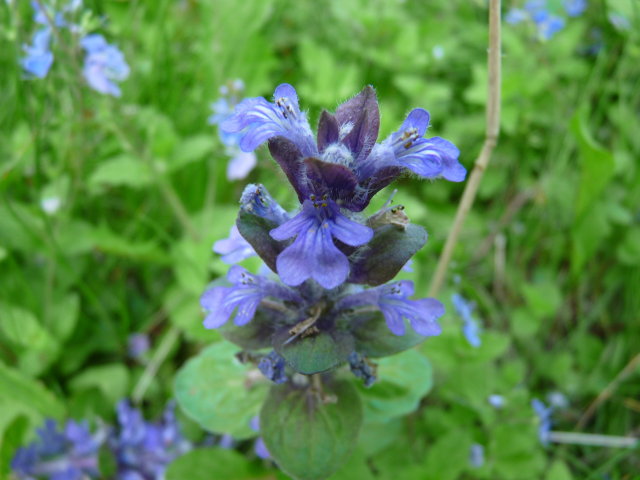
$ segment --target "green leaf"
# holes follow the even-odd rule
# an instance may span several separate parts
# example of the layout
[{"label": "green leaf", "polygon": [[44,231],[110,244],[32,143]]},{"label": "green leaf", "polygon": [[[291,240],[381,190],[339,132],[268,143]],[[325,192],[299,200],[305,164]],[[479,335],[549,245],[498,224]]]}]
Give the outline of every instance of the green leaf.
[{"label": "green leaf", "polygon": [[62,419],[65,413],[65,409],[62,403],[40,383],[26,377],[19,371],[8,367],[0,362],[0,400],[7,398],[11,401],[17,401],[25,408],[46,416],[58,419]]},{"label": "green leaf", "polygon": [[165,474],[166,480],[211,480],[215,479],[234,480],[245,480],[257,478],[256,469],[245,457],[236,451],[219,448],[199,448],[191,451],[179,457],[168,466]]},{"label": "green leaf", "polygon": [[340,365],[346,361],[349,355],[354,349],[353,338],[348,333],[322,331],[315,335],[296,339],[289,343],[285,343],[291,338],[288,327],[276,335],[274,341],[274,347],[278,353],[284,357],[288,364],[298,372],[309,375],[326,371]]},{"label": "green leaf", "polygon": [[547,472],[545,476],[545,480],[572,480],[573,478],[569,469],[565,463],[560,460],[555,460]]},{"label": "green leaf", "polygon": [[43,350],[49,350],[55,347],[57,343],[45,328],[41,326],[36,317],[33,313],[23,308],[0,301],[0,328],[4,336],[14,344],[21,347],[26,347],[30,349]]},{"label": "green leaf", "polygon": [[621,263],[630,266],[640,265],[640,227],[633,227],[628,229],[623,240],[617,250],[617,256]]},{"label": "green leaf", "polygon": [[122,154],[101,162],[88,179],[88,185],[91,190],[99,194],[104,187],[109,187],[124,186],[136,188],[142,187],[151,183],[152,177],[148,167],[142,159],[128,154]]},{"label": "green leaf", "polygon": [[23,445],[23,440],[29,429],[29,419],[23,415],[19,415],[8,425],[6,429],[0,429],[0,478],[8,478],[10,463],[18,448]]},{"label": "green leaf", "polygon": [[272,318],[261,309],[259,308],[254,317],[248,324],[241,326],[237,326],[231,318],[225,325],[218,329],[219,332],[224,338],[246,350],[256,350],[271,347],[271,341],[274,331],[274,323]]},{"label": "green leaf", "polygon": [[256,252],[273,271],[276,271],[276,259],[280,252],[285,248],[286,244],[275,240],[270,236],[269,232],[274,228],[278,226],[276,223],[254,214],[247,211],[241,210],[238,216],[236,223],[238,230],[241,234],[254,249]]},{"label": "green leaf", "polygon": [[282,470],[298,480],[318,480],[326,478],[337,470],[348,458],[356,443],[362,420],[362,406],[357,392],[349,382],[342,380],[337,380],[331,383],[323,384],[323,398],[334,396],[333,401],[323,402],[319,393],[310,388],[294,388],[287,385],[272,387],[260,414],[261,434],[269,451]]},{"label": "green leaf", "polygon": [[[427,234],[425,229],[419,225],[409,224],[404,228],[389,224],[380,227],[375,230],[373,239],[367,244],[359,249],[352,256],[353,262],[349,282],[377,286],[392,280],[407,262],[427,241]],[[359,254],[366,251],[366,255]]]},{"label": "green leaf", "polygon": [[80,302],[78,294],[71,293],[65,296],[58,297],[53,304],[51,316],[52,320],[51,324],[51,328],[54,334],[60,341],[64,342],[72,334],[78,319]]},{"label": "green leaf", "polygon": [[447,433],[436,440],[434,444],[429,445],[425,461],[421,466],[421,470],[426,473],[423,478],[426,480],[455,480],[467,468],[470,448],[472,442],[468,431],[456,430]]},{"label": "green leaf", "polygon": [[73,391],[87,390],[95,387],[102,392],[105,397],[113,404],[126,396],[129,389],[129,373],[127,368],[121,364],[110,364],[87,368],[70,380],[70,386]]},{"label": "green leaf", "polygon": [[576,205],[576,217],[579,218],[583,216],[591,205],[602,193],[612,178],[615,167],[615,161],[612,153],[606,150],[592,138],[586,123],[586,114],[576,113],[571,123],[571,130],[578,142],[581,161],[581,176]]},{"label": "green leaf", "polygon": [[411,350],[401,354],[379,360],[377,374],[378,380],[369,389],[359,384],[359,389],[362,395],[365,413],[366,422],[384,422],[395,417],[405,415],[417,409],[421,400],[432,387],[432,370],[430,362],[416,350]]},{"label": "green leaf", "polygon": [[180,142],[175,149],[170,162],[170,169],[175,170],[212,154],[215,143],[212,135],[199,134],[188,138]]},{"label": "green leaf", "polygon": [[358,316],[351,321],[352,327],[352,333],[355,339],[355,350],[364,355],[373,358],[390,356],[409,349],[423,342],[427,337],[417,334],[405,319],[405,334],[401,336],[395,335],[390,331],[382,314],[378,312]]},{"label": "green leaf", "polygon": [[534,423],[504,423],[496,426],[492,433],[489,452],[489,456],[493,459],[495,471],[502,478],[539,479],[545,464],[545,458],[541,451]]},{"label": "green leaf", "polygon": [[252,418],[258,413],[267,391],[265,382],[256,383],[254,372],[250,374],[250,369],[235,357],[238,350],[235,346],[222,342],[211,346],[187,362],[178,373],[175,379],[175,394],[178,402],[187,415],[209,431],[229,434],[239,439],[255,436],[249,425]]}]

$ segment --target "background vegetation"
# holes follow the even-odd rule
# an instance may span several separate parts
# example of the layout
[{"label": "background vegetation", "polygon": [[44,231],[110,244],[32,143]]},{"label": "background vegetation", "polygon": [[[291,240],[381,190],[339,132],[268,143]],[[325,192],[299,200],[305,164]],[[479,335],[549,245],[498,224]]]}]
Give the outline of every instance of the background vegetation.
[{"label": "background vegetation", "polygon": [[[242,188],[250,181],[263,183],[287,209],[297,205],[291,191],[265,149],[258,151],[258,166],[245,181],[228,182],[225,173],[228,157],[208,117],[221,85],[242,78],[246,96],[269,96],[282,81],[294,84],[314,126],[322,107],[331,109],[369,83],[376,87],[382,111],[381,139],[397,128],[411,107],[424,107],[431,112],[431,134],[445,137],[460,147],[462,163],[470,169],[483,139],[486,92],[487,11],[484,1],[342,0],[86,1],[78,20],[88,31],[99,32],[122,50],[131,69],[119,99],[90,90],[81,74],[83,55],[73,32],[62,32],[52,46],[56,61],[45,79],[26,78],[19,60],[35,28],[29,3],[18,0],[0,5],[0,461],[0,479],[7,475],[15,448],[28,442],[45,417],[113,420],[115,402],[135,392],[149,416],[157,415],[173,395],[173,375],[186,359],[221,337],[203,328],[198,298],[209,281],[225,273],[227,267],[210,249],[214,241],[228,236]],[[559,391],[567,402],[553,411],[554,429],[616,435],[640,435],[640,164],[640,6],[632,0],[590,0],[587,10],[546,41],[538,37],[533,23],[504,24],[502,134],[456,252],[441,300],[448,305],[443,334],[418,347],[431,361],[434,385],[423,385],[424,364],[406,360],[365,394],[386,407],[369,419],[353,459],[334,479],[632,479],[640,469],[638,450],[541,444],[532,400]],[[403,179],[394,201],[404,204],[411,221],[425,226],[431,237],[405,277],[416,281],[416,290],[425,294],[464,185]],[[235,452],[220,453],[197,478],[283,478],[273,465],[256,458],[247,442],[239,442]],[[481,346],[470,346],[450,300],[455,292],[478,304],[473,315],[482,323]],[[129,336],[142,331],[151,337],[151,351],[133,360],[126,348]],[[484,463],[478,467],[468,460],[472,443],[484,446]],[[139,384],[153,358],[162,360],[147,389]],[[196,442],[205,432],[181,416],[186,434]],[[614,381],[609,397],[584,417],[589,405]],[[488,402],[489,395],[502,395],[505,404],[497,409]],[[42,202],[54,198],[60,202],[54,212]],[[228,470],[213,477],[214,464]]]}]

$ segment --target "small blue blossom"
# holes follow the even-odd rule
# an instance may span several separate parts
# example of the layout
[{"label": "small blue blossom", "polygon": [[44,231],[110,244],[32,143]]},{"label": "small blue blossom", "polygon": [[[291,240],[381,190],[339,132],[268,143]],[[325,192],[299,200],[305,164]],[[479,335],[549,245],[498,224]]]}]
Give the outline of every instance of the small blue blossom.
[{"label": "small blue blossom", "polygon": [[[254,444],[254,451],[259,458],[266,460],[271,459],[271,455],[266,446],[262,437],[258,437]],[[251,419],[250,425],[251,429],[258,433],[260,432],[260,425],[259,416],[256,416]]]},{"label": "small blue blossom", "polygon": [[31,45],[26,45],[23,47],[26,54],[21,60],[22,67],[27,73],[38,78],[45,78],[49,71],[53,63],[54,58],[53,54],[50,50],[51,32],[50,27],[46,27],[36,31],[33,37]]},{"label": "small blue blossom", "polygon": [[469,344],[477,348],[482,344],[480,336],[481,328],[478,321],[474,318],[472,314],[474,307],[473,303],[467,301],[460,295],[456,293],[452,295],[453,304],[456,311],[463,321],[462,331]]},{"label": "small blue blossom", "polygon": [[607,17],[610,23],[619,31],[629,31],[631,28],[631,23],[628,17],[620,13],[616,12],[610,12]]},{"label": "small blue blossom", "polygon": [[568,407],[569,402],[566,396],[562,393],[557,391],[549,392],[546,397],[547,401],[552,408],[564,409]]},{"label": "small blue blossom", "polygon": [[[564,28],[565,24],[565,19],[552,13],[547,4],[547,0],[530,0],[525,4],[524,9],[518,8],[513,8],[509,10],[505,17],[505,21],[510,24],[518,24],[527,21],[531,21],[536,27],[538,37],[542,40],[549,40],[558,32]],[[565,8],[573,13],[578,11],[581,4],[585,4],[585,0],[567,0],[565,3]]]},{"label": "small blue blossom", "polygon": [[91,34],[84,37],[80,42],[81,45],[86,52],[83,74],[88,83],[92,88],[100,93],[120,97],[122,92],[116,83],[125,80],[129,74],[129,67],[125,60],[121,51],[116,47],[107,43],[104,37],[99,34]]},{"label": "small blue blossom", "polygon": [[513,25],[521,23],[525,21],[529,18],[528,12],[522,9],[516,8],[511,8],[505,16],[505,21],[508,23]]},{"label": "small blue blossom", "polygon": [[553,407],[547,407],[543,402],[536,398],[531,401],[531,405],[535,412],[538,418],[538,434],[540,442],[544,445],[548,445],[552,423],[551,416],[553,412]]},{"label": "small blue blossom", "polygon": [[160,422],[146,422],[140,411],[131,407],[127,401],[123,400],[117,406],[118,427],[112,434],[109,440],[109,446],[116,456],[118,467],[118,478],[125,479],[154,480],[163,480],[165,470],[169,463],[191,449],[191,445],[181,434],[174,412],[174,405],[169,403]]},{"label": "small blue blossom", "polygon": [[487,400],[490,405],[497,409],[501,409],[504,405],[505,404],[505,400],[503,396],[497,394],[493,394],[489,396]]},{"label": "small blue blossom", "polygon": [[586,0],[564,0],[564,7],[566,12],[568,16],[573,17],[577,17],[583,14],[587,6]]},{"label": "small blue blossom", "polygon": [[404,280],[399,282],[392,283],[373,288],[344,297],[338,302],[337,309],[352,309],[357,307],[370,305],[375,306],[381,311],[391,332],[398,336],[405,335],[405,323],[404,319],[408,320],[412,328],[419,334],[425,336],[433,336],[441,334],[441,329],[436,320],[444,314],[445,310],[443,304],[432,298],[411,300],[407,297],[414,295],[413,282]]},{"label": "small blue blossom", "polygon": [[253,248],[240,234],[236,225],[234,224],[231,229],[228,238],[222,239],[215,242],[213,246],[213,251],[218,254],[222,255],[221,260],[230,265],[238,263],[243,260],[257,255]]},{"label": "small blue blossom", "polygon": [[274,102],[270,103],[261,97],[245,99],[236,106],[234,115],[221,123],[222,130],[231,133],[238,133],[243,132],[239,144],[240,148],[246,152],[251,152],[270,138],[281,136],[290,140],[300,147],[304,156],[317,156],[317,148],[306,115],[300,111],[297,94],[294,88],[288,84],[282,84],[274,91]]},{"label": "small blue blossom", "polygon": [[352,352],[349,357],[348,360],[351,371],[355,376],[363,380],[365,387],[369,387],[373,385],[377,379],[376,374],[376,366],[370,362],[363,356],[356,352]]},{"label": "small blue blossom", "polygon": [[127,341],[128,343],[128,353],[131,358],[138,359],[142,357],[150,348],[150,343],[149,336],[144,333],[136,333],[129,336]]},{"label": "small blue blossom", "polygon": [[[257,165],[257,159],[255,153],[251,152],[246,152],[240,149],[239,142],[242,137],[241,133],[231,133],[218,127],[219,138],[225,146],[226,153],[231,159],[227,166],[227,178],[230,180],[237,180],[245,178],[248,174]],[[223,96],[210,105],[214,113],[208,119],[210,124],[219,126],[228,119],[232,117],[234,109],[238,102],[238,99],[244,89],[244,83],[240,80],[236,80],[229,85],[231,86],[224,85],[220,88],[220,92]]]},{"label": "small blue blossom", "polygon": [[37,430],[38,440],[26,447],[18,449],[11,463],[11,467],[18,479],[31,480],[37,478],[46,478],[52,480],[77,480],[85,478],[98,478],[98,450],[105,437],[105,431],[100,431],[92,435],[86,423],[78,423],[72,420],[68,421],[64,429],[59,431],[54,420],[47,419],[43,428]]},{"label": "small blue blossom", "polygon": [[289,215],[271,196],[267,190],[261,184],[250,184],[245,187],[240,200],[240,206],[241,210],[252,214],[279,225],[289,220]]},{"label": "small blue blossom", "polygon": [[393,133],[383,142],[375,146],[371,153],[369,164],[369,168],[379,169],[383,166],[400,166],[408,169],[424,178],[434,178],[441,176],[450,181],[459,182],[464,180],[466,176],[466,169],[458,162],[459,150],[450,142],[439,137],[423,138],[429,125],[430,115],[426,110],[417,108],[411,111],[401,126],[399,130]]},{"label": "small blue blossom", "polygon": [[469,455],[469,461],[471,465],[475,468],[479,468],[483,466],[485,462],[484,453],[484,447],[479,444],[475,443],[471,445]]},{"label": "small blue blossom", "polygon": [[233,313],[237,310],[234,320],[235,324],[239,326],[245,325],[252,320],[261,301],[269,296],[279,300],[287,300],[291,301],[300,300],[298,294],[291,289],[260,276],[252,274],[242,267],[235,265],[230,268],[227,277],[228,281],[235,285],[230,287],[222,286],[214,287],[206,291],[201,298],[201,306],[208,312],[203,324],[207,328],[219,328],[227,322]]},{"label": "small blue blossom", "polygon": [[277,384],[283,383],[287,381],[287,377],[285,371],[286,363],[284,358],[274,351],[272,351],[263,357],[258,364],[258,368],[263,374],[267,378]]},{"label": "small blue blossom", "polygon": [[275,240],[283,241],[295,237],[294,242],[285,249],[277,258],[277,270],[282,282],[295,287],[311,277],[325,288],[332,289],[343,283],[349,274],[349,262],[346,255],[336,247],[333,238],[351,246],[363,245],[370,241],[373,235],[373,230],[342,215],[338,206],[330,199],[312,197],[304,203],[301,213],[269,232]]}]

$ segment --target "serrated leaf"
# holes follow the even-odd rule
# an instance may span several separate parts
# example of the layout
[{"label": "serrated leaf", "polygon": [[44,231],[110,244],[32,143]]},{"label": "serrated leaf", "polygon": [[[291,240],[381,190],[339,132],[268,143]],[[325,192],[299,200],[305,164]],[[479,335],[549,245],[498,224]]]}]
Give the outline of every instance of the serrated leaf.
[{"label": "serrated leaf", "polygon": [[378,381],[368,389],[359,384],[359,389],[361,393],[367,422],[384,422],[390,419],[404,415],[416,410],[421,400],[432,387],[432,370],[430,362],[416,350],[411,350],[401,354],[382,359],[378,363],[377,375]]},{"label": "serrated leaf", "polygon": [[323,385],[323,397],[335,396],[334,401],[326,403],[320,398],[319,393],[310,388],[297,389],[286,385],[272,387],[260,414],[261,434],[269,451],[282,470],[298,480],[320,480],[328,477],[337,470],[348,458],[356,443],[362,420],[362,406],[357,392],[349,382],[342,380],[337,380]]},{"label": "serrated leaf", "polygon": [[235,356],[238,348],[223,342],[211,346],[187,362],[177,373],[174,384],[176,399],[187,415],[209,431],[229,434],[239,439],[255,436],[249,425],[251,420],[259,411],[267,391],[267,383],[249,379],[249,367],[241,363]]}]

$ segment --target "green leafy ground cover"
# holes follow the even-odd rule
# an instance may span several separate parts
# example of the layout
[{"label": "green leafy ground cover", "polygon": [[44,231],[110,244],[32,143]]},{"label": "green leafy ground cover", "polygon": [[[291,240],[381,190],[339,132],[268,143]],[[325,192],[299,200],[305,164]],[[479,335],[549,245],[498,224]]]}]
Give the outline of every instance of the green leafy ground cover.
[{"label": "green leafy ground cover", "polygon": [[[382,109],[382,139],[400,123],[411,107],[423,107],[431,111],[431,133],[451,140],[461,149],[461,162],[470,169],[484,137],[487,26],[485,2],[325,0],[313,2],[262,0],[230,1],[93,1],[84,2],[93,13],[82,20],[120,47],[132,69],[121,98],[106,97],[87,88],[80,73],[81,51],[69,35],[53,46],[56,60],[46,79],[25,79],[18,61],[34,27],[28,2],[0,5],[0,467],[0,478],[6,478],[15,448],[28,442],[45,417],[113,420],[113,404],[138,390],[146,369],[161,348],[167,351],[140,400],[151,417],[202,369],[225,388],[242,390],[237,365],[215,357],[230,348],[218,333],[203,329],[198,298],[209,281],[225,274],[227,266],[211,253],[211,243],[228,235],[243,186],[250,181],[262,182],[290,210],[297,202],[265,149],[258,151],[259,165],[245,181],[229,182],[224,175],[228,158],[208,118],[220,86],[237,78],[244,80],[247,96],[269,96],[279,82],[293,83],[314,124],[322,107],[333,107],[368,84],[375,85]],[[448,306],[441,336],[429,339],[416,350],[380,361],[379,382],[370,389],[361,388],[365,425],[351,459],[332,479],[633,479],[640,469],[639,450],[540,444],[531,399],[561,391],[569,403],[554,413],[554,430],[637,436],[640,432],[640,372],[636,366],[619,375],[640,351],[640,7],[631,0],[592,0],[583,16],[568,19],[565,28],[547,41],[539,41],[530,25],[504,25],[502,135],[456,250],[441,300]],[[405,178],[395,201],[404,205],[413,223],[425,226],[430,238],[413,265],[414,273],[402,273],[425,295],[464,185],[443,182],[425,183]],[[168,468],[168,479],[245,479],[288,478],[270,463],[256,459],[247,440],[232,452],[215,447],[191,452]],[[189,437],[197,442],[205,433],[195,421],[241,439],[255,435],[246,424],[263,399],[241,397],[236,405],[213,388],[208,394],[224,413],[222,418],[197,418],[179,413]],[[481,347],[470,346],[450,301],[456,291],[477,304],[475,316],[482,321]],[[135,332],[148,332],[153,346],[147,356],[134,361],[127,354],[127,338]],[[609,397],[578,427],[591,402],[615,380]],[[468,458],[472,443],[484,446],[485,465],[473,467]],[[626,16],[630,28],[617,27],[607,19],[612,12]],[[56,213],[45,213],[41,202],[54,197],[61,201]],[[504,396],[504,407],[496,409],[487,402],[490,395]],[[301,432],[287,432],[279,449]],[[202,351],[177,378],[175,371]]]}]

